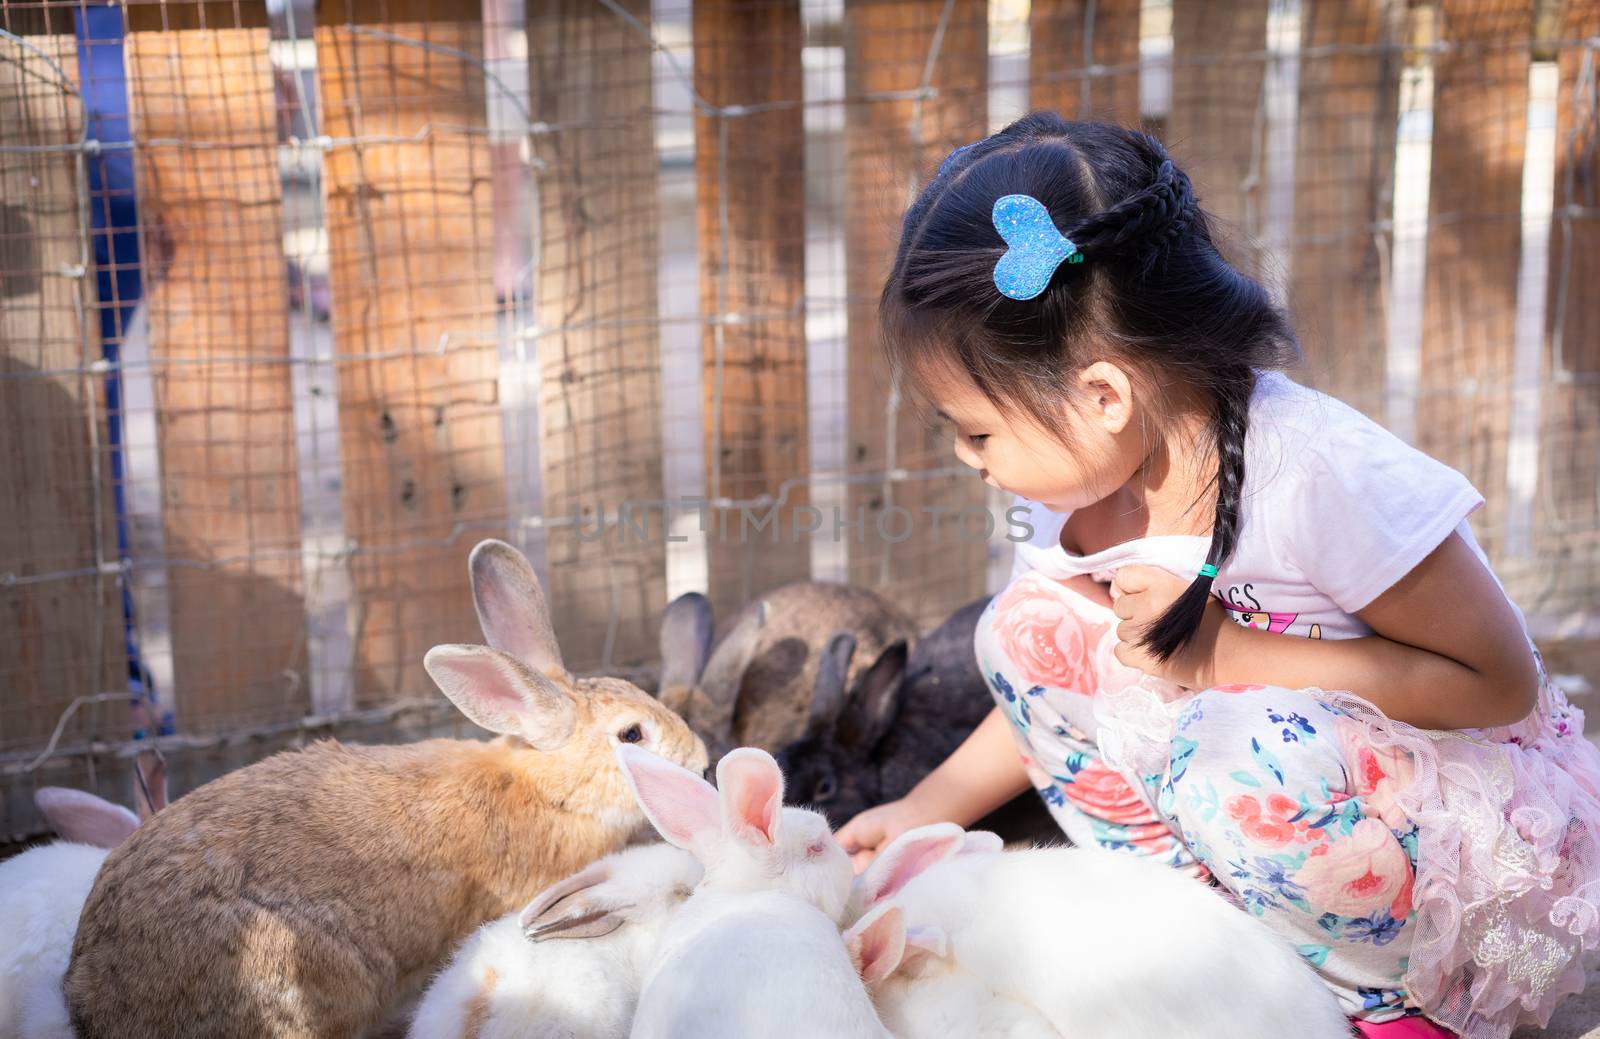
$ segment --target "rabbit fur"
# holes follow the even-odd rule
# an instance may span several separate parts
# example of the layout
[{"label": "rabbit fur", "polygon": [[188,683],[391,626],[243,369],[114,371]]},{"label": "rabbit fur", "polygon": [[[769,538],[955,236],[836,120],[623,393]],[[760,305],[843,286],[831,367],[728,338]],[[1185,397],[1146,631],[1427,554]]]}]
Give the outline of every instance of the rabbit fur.
[{"label": "rabbit fur", "polygon": [[686,900],[704,871],[693,855],[667,844],[655,843],[627,849],[601,859],[538,895],[527,907],[482,927],[462,945],[449,966],[431,984],[411,1022],[412,1039],[559,1039],[573,1035],[591,1039],[623,1039],[629,1034],[642,980],[671,914]]},{"label": "rabbit fur", "polygon": [[887,1029],[898,1039],[1064,1039],[1037,1010],[1027,1004],[1000,996],[950,956],[947,936],[937,928],[906,928],[903,907],[888,901],[874,908],[844,935],[847,948]]},{"label": "rabbit fur", "polygon": [[649,818],[666,840],[693,853],[706,866],[703,882],[670,922],[642,991],[632,1034],[637,1039],[671,1039],[691,1035],[708,1039],[770,1035],[879,1038],[887,1036],[845,950],[837,928],[852,886],[851,865],[818,813],[782,806],[783,779],[772,757],[756,748],[735,749],[717,767],[718,788],[644,751],[625,746],[617,751]]},{"label": "rabbit fur", "polygon": [[1333,995],[1310,966],[1266,926],[1196,879],[1151,860],[1092,847],[959,854],[962,842],[943,824],[902,833],[869,867],[857,884],[851,906],[866,911],[890,901],[903,909],[907,926],[935,928],[947,937],[952,960],[997,995],[1032,1006],[1057,1032],[1085,1039],[1119,1039],[1126,1036],[1292,1035],[1312,1039],[1348,1039],[1350,1027]]},{"label": "rabbit fur", "polygon": [[347,1038],[365,1035],[416,993],[458,942],[482,924],[526,903],[538,891],[627,843],[644,821],[610,748],[634,740],[693,770],[706,766],[705,748],[676,715],[627,682],[608,678],[574,679],[564,668],[542,591],[527,559],[503,541],[485,541],[469,560],[474,600],[488,646],[439,646],[429,651],[424,666],[441,689],[472,722],[501,736],[493,741],[435,739],[406,746],[351,746],[328,740],[271,757],[196,789],[155,818],[108,858],[86,903],[65,982],[68,1004],[78,1039],[177,1039],[206,1036]]},{"label": "rabbit fur", "polygon": [[134,785],[138,814],[85,792],[57,787],[40,788],[34,795],[38,808],[64,840],[30,849],[0,865],[0,934],[6,937],[0,949],[0,1039],[72,1039],[62,985],[79,916],[99,869],[112,848],[128,838],[141,822],[166,805],[165,766],[158,753],[142,753],[135,765],[143,781]]},{"label": "rabbit fur", "polygon": [[[847,678],[852,682],[895,641],[910,642],[918,629],[906,616],[868,589],[838,583],[805,581],[774,588],[740,610],[725,627],[714,651],[701,650],[698,659],[706,660],[699,690],[712,707],[709,714],[690,708],[690,717],[713,750],[713,759],[732,746],[752,746],[773,752],[802,736],[822,651],[835,631],[854,633],[861,656]],[[663,622],[663,702],[678,706],[681,695],[668,689],[693,686],[689,667],[669,667],[672,646],[708,646],[712,624],[710,603],[693,592],[671,603]],[[674,650],[680,656],[695,660],[695,654]]]},{"label": "rabbit fur", "polygon": [[[896,642],[853,672],[850,663],[860,648],[850,631],[835,633],[822,654],[804,735],[776,755],[795,800],[816,806],[836,829],[867,809],[902,797],[954,752],[995,706],[975,658],[975,628],[990,599],[986,597],[963,606],[907,651]],[[1036,793],[1027,791],[975,825],[999,833],[1007,842],[1040,843],[1065,840]]]},{"label": "rabbit fur", "polygon": [[763,600],[741,613],[737,622],[712,652],[713,631],[712,608],[707,597],[692,591],[673,600],[664,611],[660,631],[661,675],[658,696],[662,703],[679,714],[706,743],[713,763],[731,748],[734,711],[744,674],[756,653],[769,611]]}]

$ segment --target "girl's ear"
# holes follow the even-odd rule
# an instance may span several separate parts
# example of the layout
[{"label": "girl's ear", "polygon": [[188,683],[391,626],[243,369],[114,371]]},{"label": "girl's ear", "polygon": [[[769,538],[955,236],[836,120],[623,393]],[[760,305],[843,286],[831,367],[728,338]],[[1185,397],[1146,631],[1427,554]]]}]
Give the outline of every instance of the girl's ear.
[{"label": "girl's ear", "polygon": [[1087,417],[1102,424],[1108,433],[1115,435],[1120,433],[1132,422],[1134,409],[1133,384],[1127,372],[1115,363],[1101,360],[1090,364],[1078,374],[1077,380],[1084,397],[1083,409]]}]

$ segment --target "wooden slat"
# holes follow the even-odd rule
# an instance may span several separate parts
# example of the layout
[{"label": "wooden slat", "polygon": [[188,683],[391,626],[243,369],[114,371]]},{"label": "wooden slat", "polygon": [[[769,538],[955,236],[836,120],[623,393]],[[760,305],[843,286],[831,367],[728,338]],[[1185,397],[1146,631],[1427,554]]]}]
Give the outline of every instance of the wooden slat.
[{"label": "wooden slat", "polygon": [[[657,327],[658,205],[651,97],[652,69],[650,43],[615,14],[591,0],[547,0],[529,6],[530,77],[534,118],[560,128],[536,138],[536,155],[548,165],[538,173],[540,217],[536,295],[542,392],[540,404],[545,514],[569,520],[579,512],[591,538],[602,510],[613,524],[620,506],[663,499],[659,332]],[[659,512],[638,518],[647,534],[610,527],[604,537],[585,541],[572,527],[558,527],[547,535],[548,584],[558,633],[569,667],[623,664],[655,658],[656,622],[666,597],[664,536]],[[643,24],[650,24],[648,0],[625,0],[623,6]]]},{"label": "wooden slat", "polygon": [[[93,288],[82,278],[62,277],[62,271],[85,261],[75,155],[0,153],[0,497],[7,519],[0,523],[0,573],[22,579],[95,568],[97,536],[105,559],[117,558],[109,478],[94,486],[91,422],[104,445],[101,377],[75,374],[98,357],[98,316],[92,308]],[[80,575],[0,586],[0,750],[39,746],[47,739],[64,707],[76,696],[126,686],[120,594],[114,576]],[[71,93],[77,82],[75,41],[67,37],[33,37],[27,42],[43,54],[0,39],[0,122],[7,145],[61,146],[78,140],[83,116]],[[85,714],[65,731],[69,740],[82,735]]]},{"label": "wooden slat", "polygon": [[1435,55],[1429,221],[1417,430],[1418,446],[1465,473],[1486,496],[1489,505],[1475,516],[1475,530],[1491,553],[1501,533],[1520,241],[1521,185],[1526,117],[1531,8],[1527,5],[1466,0],[1446,0],[1440,8],[1440,38],[1451,46]]},{"label": "wooden slat", "polygon": [[1384,257],[1375,230],[1391,216],[1400,53],[1382,48],[1393,41],[1387,0],[1365,0],[1343,5],[1313,4],[1302,10],[1304,54],[1300,66],[1291,298],[1311,383],[1382,420],[1386,333],[1382,278]]},{"label": "wooden slat", "polygon": [[1171,109],[1166,140],[1173,154],[1194,181],[1202,206],[1225,222],[1224,239],[1240,238],[1225,248],[1231,259],[1253,270],[1258,262],[1257,247],[1248,237],[1257,233],[1263,195],[1253,176],[1261,167],[1256,150],[1266,39],[1267,0],[1232,0],[1226,3],[1178,3],[1174,5]]},{"label": "wooden slat", "polygon": [[1594,589],[1600,578],[1600,294],[1594,290],[1600,283],[1600,117],[1592,78],[1579,90],[1585,60],[1596,61],[1595,51],[1576,42],[1600,37],[1600,0],[1568,0],[1559,36],[1566,43],[1558,54],[1559,84],[1557,97],[1556,154],[1547,316],[1549,352],[1542,406],[1540,488],[1535,500],[1534,550],[1549,561],[1560,586],[1545,590],[1559,604],[1579,607],[1593,604]]},{"label": "wooden slat", "polygon": [[[706,325],[703,339],[707,495],[742,500],[779,495],[784,481],[807,475],[806,341],[804,319],[806,195],[801,58],[802,30],[799,0],[751,3],[746,0],[706,0],[693,6],[694,73],[696,93],[715,106],[779,104],[755,114],[697,118],[696,149],[702,314],[708,317],[743,315],[738,324]],[[708,588],[715,611],[723,616],[764,590],[808,576],[810,545],[793,537],[793,515],[810,499],[803,481],[786,490],[772,530],[753,533],[740,511],[710,517],[717,527],[708,540]],[[759,507],[748,514],[765,519]]]},{"label": "wooden slat", "polygon": [[124,0],[129,32],[168,32],[199,29],[215,30],[264,28],[268,27],[268,5],[263,2],[240,2],[236,0],[184,0],[180,3],[169,0]]},{"label": "wooden slat", "polygon": [[[1096,119],[1138,126],[1140,114],[1139,76],[1140,6],[1139,0],[1067,0],[1057,3],[1033,3],[1030,10],[1030,39],[1029,48],[1030,108],[1052,109],[1071,119]],[[1095,75],[1077,75],[1092,66],[1104,66],[1108,71]]]},{"label": "wooden slat", "polygon": [[[71,37],[74,32],[74,16],[70,6],[40,6],[37,0],[0,0],[0,28],[20,36],[59,36]],[[57,41],[48,40],[41,44],[39,40],[29,40],[45,49],[58,47]]]},{"label": "wooden slat", "polygon": [[264,28],[130,34],[126,45],[135,143],[147,142],[136,153],[147,274],[146,293],[163,496],[162,518],[167,556],[181,562],[168,570],[177,723],[187,729],[217,728],[255,719],[272,720],[304,714],[308,701],[300,554],[299,492],[290,368],[273,82]]},{"label": "wooden slat", "polygon": [[465,561],[475,540],[498,532],[505,512],[504,468],[497,387],[491,179],[482,70],[461,55],[482,56],[480,23],[385,23],[373,29],[423,46],[393,42],[344,25],[319,25],[316,34],[325,133],[353,141],[330,150],[324,170],[338,383],[346,537],[360,547],[351,562],[352,612],[358,663],[356,706],[433,692],[420,661],[434,643],[478,640]]},{"label": "wooden slat", "polygon": [[[851,473],[881,477],[888,463],[890,378],[877,334],[877,298],[893,261],[901,214],[913,191],[953,147],[981,138],[986,133],[987,63],[985,4],[956,4],[928,82],[939,94],[922,102],[915,128],[916,103],[908,98],[874,96],[920,88],[944,4],[935,0],[850,0],[845,7],[846,97],[845,163],[846,181],[846,260],[848,293],[848,466]],[[983,591],[986,547],[981,541],[953,538],[951,515],[944,515],[936,542],[931,517],[922,509],[981,509],[986,490],[970,471],[960,475],[887,484],[880,478],[851,485],[844,520],[865,517],[865,531],[847,531],[850,580],[879,590],[921,621],[931,622]],[[955,465],[949,430],[937,428],[908,389],[894,421],[894,467],[915,471]],[[908,509],[916,523],[912,539],[896,544],[881,536],[877,521],[891,505]],[[890,514],[886,532],[898,538],[904,525]]]}]

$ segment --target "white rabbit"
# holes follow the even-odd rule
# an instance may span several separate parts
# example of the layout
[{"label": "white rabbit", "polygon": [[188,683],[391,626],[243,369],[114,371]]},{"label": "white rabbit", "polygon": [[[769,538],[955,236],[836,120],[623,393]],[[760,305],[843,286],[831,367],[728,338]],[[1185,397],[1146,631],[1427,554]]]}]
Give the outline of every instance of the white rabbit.
[{"label": "white rabbit", "polygon": [[846,946],[887,1028],[899,1039],[1063,1039],[1033,1007],[998,995],[977,977],[964,970],[949,954],[947,936],[937,928],[906,928],[902,907],[892,901],[876,906],[845,934]]},{"label": "white rabbit", "polygon": [[[1306,1039],[1347,1039],[1350,1028],[1333,995],[1307,963],[1267,927],[1191,877],[1147,859],[1093,848],[1058,848],[987,854],[960,854],[945,827],[925,827],[902,834],[867,872],[878,876],[857,886],[869,892],[884,889],[909,921],[944,931],[954,960],[996,994],[1035,1007],[1058,1032],[1080,1039],[1118,1039],[1128,1036],[1294,1035]],[[922,872],[908,877],[907,862],[920,863]]]},{"label": "white rabbit", "polygon": [[526,908],[486,925],[465,941],[446,970],[433,981],[411,1021],[409,1035],[415,1039],[539,1039],[580,1036],[584,1039],[622,1039],[628,1035],[643,978],[671,914],[687,898],[704,871],[691,854],[669,845],[652,843],[611,854],[540,893]]},{"label": "white rabbit", "polygon": [[136,830],[141,821],[166,804],[164,765],[158,755],[149,755],[137,763],[145,784],[136,793],[139,814],[82,791],[50,786],[35,792],[35,803],[64,840],[28,850],[0,865],[0,1006],[0,1039],[72,1039],[62,986],[80,914],[100,867],[112,850]]},{"label": "white rabbit", "polygon": [[783,777],[771,755],[753,748],[737,748],[717,764],[718,791],[699,777],[636,747],[619,746],[616,752],[649,820],[668,841],[693,853],[706,867],[702,884],[671,920],[641,994],[632,1034],[637,1039],[713,1039],[776,1035],[840,1039],[888,1037],[843,946],[837,923],[846,906],[852,879],[851,864],[818,813],[782,806]]}]

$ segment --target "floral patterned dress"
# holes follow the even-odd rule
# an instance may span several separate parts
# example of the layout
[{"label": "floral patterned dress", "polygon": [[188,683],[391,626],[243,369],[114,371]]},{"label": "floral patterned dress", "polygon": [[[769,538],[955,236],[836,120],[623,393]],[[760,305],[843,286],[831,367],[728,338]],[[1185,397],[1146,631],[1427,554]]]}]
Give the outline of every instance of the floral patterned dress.
[{"label": "floral patterned dress", "polygon": [[[1485,999],[1451,1005],[1452,993],[1489,996],[1446,965],[1494,948],[1494,937],[1473,933],[1472,916],[1452,911],[1470,891],[1455,863],[1474,868],[1485,856],[1450,822],[1451,804],[1462,805],[1458,746],[1474,742],[1474,753],[1520,752],[1528,734],[1426,733],[1390,721],[1353,695],[1260,686],[1229,686],[1195,693],[1143,675],[1115,660],[1115,614],[1063,582],[1077,571],[1107,581],[1118,566],[1139,563],[1192,573],[1205,546],[1197,539],[1152,537],[1082,561],[1056,552],[1050,573],[1024,572],[997,596],[978,623],[975,650],[997,704],[1010,721],[1027,773],[1066,835],[1075,842],[1150,856],[1211,878],[1245,908],[1286,938],[1320,973],[1352,1017],[1377,1022],[1422,1012],[1472,1036],[1505,1036],[1520,1013],[1514,1002],[1484,1014]],[[1595,924],[1581,913],[1585,888],[1581,869],[1564,871],[1553,856],[1578,851],[1555,837],[1521,834],[1526,844],[1548,847],[1546,866],[1557,882],[1535,900],[1527,930],[1504,929],[1504,946],[1520,962],[1545,939],[1557,945],[1540,975],[1522,964],[1488,961],[1483,970],[1540,1019],[1583,977],[1575,956]],[[1540,704],[1538,732],[1565,740],[1556,759],[1583,765],[1594,749],[1571,747],[1573,715],[1563,702]],[[1450,875],[1417,878],[1420,847],[1457,849],[1429,861]],[[1581,776],[1562,796],[1587,812],[1595,799]],[[1565,911],[1576,937],[1562,944],[1544,934]],[[1428,949],[1430,973],[1411,972],[1413,951]],[[1503,873],[1478,885],[1492,893]],[[1424,894],[1433,913],[1418,920]],[[1418,976],[1431,987],[1418,998]]]}]

